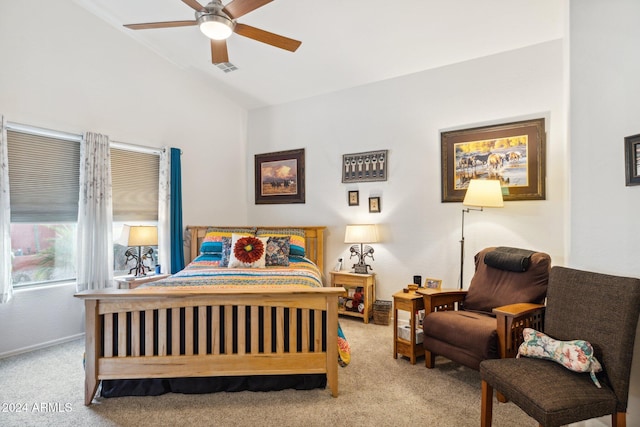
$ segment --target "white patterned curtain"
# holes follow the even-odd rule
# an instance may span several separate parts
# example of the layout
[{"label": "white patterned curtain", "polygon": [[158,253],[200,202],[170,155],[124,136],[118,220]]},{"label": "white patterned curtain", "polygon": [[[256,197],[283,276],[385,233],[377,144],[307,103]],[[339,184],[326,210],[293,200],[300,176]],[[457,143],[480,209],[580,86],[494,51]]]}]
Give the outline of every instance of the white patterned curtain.
[{"label": "white patterned curtain", "polygon": [[113,286],[113,258],[111,173],[109,136],[94,133],[86,132],[81,143],[80,152],[80,186],[77,233],[77,291],[101,289]]},{"label": "white patterned curtain", "polygon": [[170,223],[170,180],[171,174],[170,161],[171,157],[169,148],[165,146],[160,155],[159,179],[158,234],[158,241],[159,261],[162,273],[171,273],[171,246]]},{"label": "white patterned curtain", "polygon": [[7,137],[4,117],[0,115],[0,294],[0,303],[5,303],[11,300],[13,296],[12,276],[11,272],[12,268],[12,257],[10,233],[10,196],[9,181],[8,160]]}]

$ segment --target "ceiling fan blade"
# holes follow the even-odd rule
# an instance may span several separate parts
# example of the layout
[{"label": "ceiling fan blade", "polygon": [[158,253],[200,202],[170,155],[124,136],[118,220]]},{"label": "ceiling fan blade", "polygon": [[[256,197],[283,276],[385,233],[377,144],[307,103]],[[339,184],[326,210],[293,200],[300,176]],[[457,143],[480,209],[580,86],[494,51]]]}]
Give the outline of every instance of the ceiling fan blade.
[{"label": "ceiling fan blade", "polygon": [[252,11],[269,3],[274,0],[233,0],[223,8],[223,11],[229,15],[232,19],[236,19]]},{"label": "ceiling fan blade", "polygon": [[201,4],[194,0],[182,0],[182,1],[196,11],[202,11],[205,9],[204,8]]},{"label": "ceiling fan blade", "polygon": [[185,21],[179,21],[157,22],[149,23],[127,24],[123,26],[134,30],[148,29],[161,28],[166,28],[188,26],[192,26],[197,24],[197,21],[193,20],[189,20]]},{"label": "ceiling fan blade", "polygon": [[234,32],[245,37],[283,49],[288,51],[295,52],[302,42],[279,35],[247,25],[239,23],[236,24]]},{"label": "ceiling fan blade", "polygon": [[228,52],[227,47],[226,40],[211,40],[211,55],[213,64],[217,64],[229,62]]}]

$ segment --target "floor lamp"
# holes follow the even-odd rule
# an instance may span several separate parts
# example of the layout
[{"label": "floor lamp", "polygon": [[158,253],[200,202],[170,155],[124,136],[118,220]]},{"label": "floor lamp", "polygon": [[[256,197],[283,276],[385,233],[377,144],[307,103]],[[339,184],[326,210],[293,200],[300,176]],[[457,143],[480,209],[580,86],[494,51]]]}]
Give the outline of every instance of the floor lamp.
[{"label": "floor lamp", "polygon": [[462,217],[460,259],[460,289],[463,288],[464,248],[465,241],[464,234],[464,216],[471,211],[482,211],[486,207],[504,207],[501,185],[499,180],[491,180],[471,179],[469,184],[462,204],[466,206],[478,207],[480,209],[468,207],[462,210]]}]

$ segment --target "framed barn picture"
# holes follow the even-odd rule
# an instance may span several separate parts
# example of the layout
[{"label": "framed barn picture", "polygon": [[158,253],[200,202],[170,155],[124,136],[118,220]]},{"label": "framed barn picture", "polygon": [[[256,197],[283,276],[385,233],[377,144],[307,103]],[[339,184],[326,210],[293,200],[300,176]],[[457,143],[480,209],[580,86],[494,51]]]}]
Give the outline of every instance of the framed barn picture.
[{"label": "framed barn picture", "polygon": [[305,203],[305,149],[292,150],[255,155],[255,204],[275,204],[298,203]]},{"label": "framed barn picture", "polygon": [[530,120],[444,132],[441,133],[442,183],[442,202],[462,202],[470,179],[500,179],[504,200],[545,200],[545,118]]}]

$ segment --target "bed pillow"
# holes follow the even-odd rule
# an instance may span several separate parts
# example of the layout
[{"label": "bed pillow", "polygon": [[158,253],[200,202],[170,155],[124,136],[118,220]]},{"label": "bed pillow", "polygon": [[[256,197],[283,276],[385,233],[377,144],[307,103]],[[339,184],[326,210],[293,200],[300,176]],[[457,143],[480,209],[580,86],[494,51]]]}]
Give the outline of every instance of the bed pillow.
[{"label": "bed pillow", "polygon": [[265,263],[267,267],[274,266],[289,266],[290,240],[288,236],[282,237],[268,237],[266,248]]},{"label": "bed pillow", "polygon": [[284,228],[280,229],[258,229],[255,236],[282,237],[288,237],[290,241],[290,250],[289,252],[291,256],[303,257],[306,256],[306,246],[305,233],[303,229],[295,228]]},{"label": "bed pillow", "polygon": [[236,228],[225,228],[209,227],[202,241],[200,248],[200,254],[211,253],[224,253],[224,245],[225,241],[230,241],[233,233],[238,233],[251,236],[255,235],[255,228],[246,227]]},{"label": "bed pillow", "polygon": [[[223,237],[222,246],[221,260],[220,267],[228,267],[230,256],[231,251],[232,237]],[[247,236],[251,236],[248,233]]]},{"label": "bed pillow", "polygon": [[266,265],[266,249],[268,238],[264,237],[247,236],[234,233],[232,237],[230,254],[228,268],[264,268]]},{"label": "bed pillow", "polygon": [[211,254],[213,253],[206,253],[200,255],[193,260],[191,262],[187,267],[191,269],[201,267],[221,267],[222,255],[219,253]]},{"label": "bed pillow", "polygon": [[589,372],[592,380],[597,387],[602,388],[595,374],[601,371],[602,367],[594,355],[594,351],[592,346],[589,342],[582,340],[562,341],[556,340],[543,333],[530,328],[525,328],[523,331],[524,342],[519,347],[517,357],[524,356],[533,358],[537,358],[555,361],[570,370],[577,372]]}]

